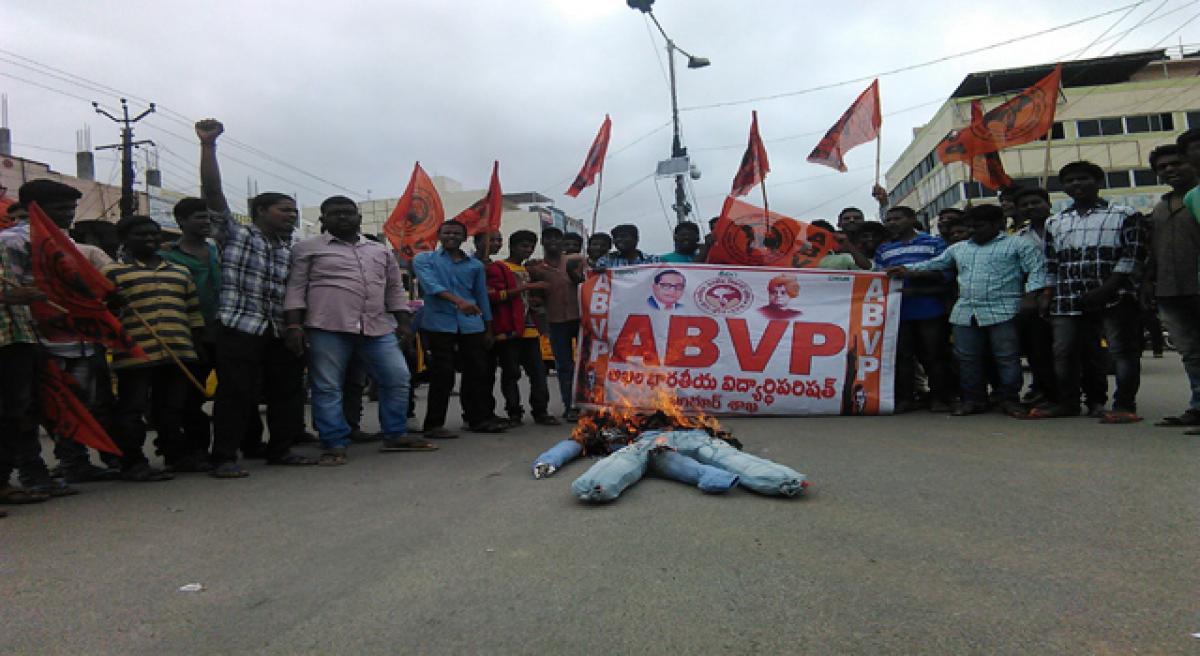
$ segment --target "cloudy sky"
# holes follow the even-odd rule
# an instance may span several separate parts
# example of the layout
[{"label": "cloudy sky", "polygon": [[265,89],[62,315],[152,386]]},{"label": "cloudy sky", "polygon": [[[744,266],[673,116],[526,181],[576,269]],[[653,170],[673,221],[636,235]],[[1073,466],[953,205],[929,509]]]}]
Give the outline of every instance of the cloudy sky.
[{"label": "cloudy sky", "polygon": [[[0,90],[7,94],[15,153],[73,173],[76,130],[89,125],[94,146],[117,141],[117,127],[91,111],[91,99],[113,108],[124,93],[140,111],[143,99],[158,102],[161,111],[140,123],[137,136],[158,143],[165,188],[196,193],[196,142],[189,122],[213,115],[228,126],[221,153],[228,194],[237,206],[250,176],[261,190],[295,192],[306,207],[338,192],[360,199],[400,195],[415,159],[431,173],[460,179],[467,188],[486,186],[492,160],[499,159],[505,192],[542,191],[570,214],[590,219],[594,187],[573,200],[564,194],[606,112],[614,122],[599,219],[601,230],[626,221],[640,224],[649,250],[667,250],[672,183],[649,175],[670,150],[670,108],[662,38],[623,0],[355,0],[339,2],[59,0],[0,3]],[[847,174],[804,162],[809,150],[869,81],[841,82],[933,62],[881,77],[884,171],[966,73],[1171,45],[1200,43],[1199,2],[1184,0],[1014,0],[1004,3],[754,0],[657,0],[655,14],[680,47],[713,61],[705,70],[678,69],[684,140],[703,175],[693,186],[701,219],[716,215],[744,149],[752,109],[757,111],[773,168],[768,179],[771,209],[802,218],[830,217],[846,204],[869,207],[875,151],[867,144],[849,154]],[[110,150],[96,161],[99,179],[120,179]],[[1075,22],[1079,24],[966,56],[959,54]]]}]

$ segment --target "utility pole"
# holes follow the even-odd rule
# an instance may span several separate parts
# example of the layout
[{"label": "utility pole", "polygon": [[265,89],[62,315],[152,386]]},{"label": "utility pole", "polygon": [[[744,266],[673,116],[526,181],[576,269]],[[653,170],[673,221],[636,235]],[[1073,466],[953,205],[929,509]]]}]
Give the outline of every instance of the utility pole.
[{"label": "utility pole", "polygon": [[120,204],[120,212],[122,218],[136,214],[137,204],[133,188],[134,180],[134,166],[132,152],[134,147],[147,144],[154,145],[151,140],[133,141],[133,124],[155,111],[155,103],[150,103],[147,109],[135,117],[131,118],[126,98],[120,98],[123,116],[119,118],[102,109],[96,101],[92,103],[94,109],[97,113],[109,118],[114,122],[122,124],[120,144],[113,144],[97,147],[96,150],[115,149],[121,149],[122,179],[122,188]]}]

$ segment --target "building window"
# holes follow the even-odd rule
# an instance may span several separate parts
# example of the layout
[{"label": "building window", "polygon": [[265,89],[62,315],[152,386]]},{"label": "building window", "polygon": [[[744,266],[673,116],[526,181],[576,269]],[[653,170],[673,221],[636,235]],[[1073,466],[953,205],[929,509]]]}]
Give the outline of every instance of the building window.
[{"label": "building window", "polygon": [[1188,129],[1200,127],[1200,109],[1195,111],[1188,111],[1186,114],[1187,125]]},{"label": "building window", "polygon": [[1059,180],[1057,174],[1048,178],[1046,186],[1046,190],[1051,193],[1058,192],[1062,192],[1063,190],[1062,186]]},{"label": "building window", "polygon": [[1151,131],[1150,124],[1150,116],[1131,116],[1126,118],[1126,125],[1128,133],[1141,133]]},{"label": "building window", "polygon": [[1123,170],[1121,171],[1113,171],[1106,173],[1106,187],[1110,189],[1121,188],[1127,188],[1131,186],[1130,181],[1129,170]]},{"label": "building window", "polygon": [[1107,136],[1121,135],[1125,133],[1122,118],[1106,118],[1104,119],[1100,119],[1100,128],[1102,135]]},{"label": "building window", "polygon": [[[1101,136],[1110,136],[1174,130],[1173,114],[1169,113],[1137,115],[1096,119],[1088,119],[1076,121],[1076,126],[1078,137],[1083,138]],[[1200,124],[1200,112],[1189,113],[1189,121],[1193,121],[1192,114],[1196,114],[1197,123]]]},{"label": "building window", "polygon": [[1134,186],[1156,186],[1160,184],[1157,174],[1152,169],[1135,169],[1133,172]]},{"label": "building window", "polygon": [[1099,136],[1101,135],[1099,121],[1094,119],[1090,119],[1088,120],[1081,120],[1076,122],[1077,133],[1080,138]]},{"label": "building window", "polygon": [[[1065,138],[1065,132],[1063,122],[1054,122],[1050,132],[1053,140],[1060,140]],[[1046,136],[1044,135],[1037,140],[1041,141],[1046,141]]]}]

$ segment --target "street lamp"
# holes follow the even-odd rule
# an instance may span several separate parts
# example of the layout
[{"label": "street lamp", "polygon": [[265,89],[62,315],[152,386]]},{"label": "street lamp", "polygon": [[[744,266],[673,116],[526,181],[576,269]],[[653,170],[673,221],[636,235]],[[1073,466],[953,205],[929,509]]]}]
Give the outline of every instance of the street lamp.
[{"label": "street lamp", "polygon": [[666,33],[652,11],[653,0],[626,0],[629,7],[647,14],[665,40],[668,60],[673,130],[673,139],[671,159],[660,162],[657,170],[660,176],[675,175],[675,202],[673,206],[677,215],[677,222],[685,222],[692,209],[686,196],[684,176],[690,174],[695,178],[699,178],[699,172],[691,169],[686,147],[682,147],[676,85],[675,52],[687,56],[687,67],[692,70],[709,66],[711,62],[707,58],[695,56],[679,47],[675,43]]}]

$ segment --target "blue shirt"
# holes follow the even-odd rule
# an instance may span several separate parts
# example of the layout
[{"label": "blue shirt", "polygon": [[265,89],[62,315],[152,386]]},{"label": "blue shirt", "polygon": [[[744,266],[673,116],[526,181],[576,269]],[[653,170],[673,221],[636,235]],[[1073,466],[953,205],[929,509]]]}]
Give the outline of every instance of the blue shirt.
[{"label": "blue shirt", "polygon": [[651,263],[659,263],[663,261],[659,256],[651,254],[649,255],[643,253],[639,250],[634,257],[626,259],[622,256],[619,251],[614,251],[600,258],[597,263],[596,268],[612,268],[637,265]]},{"label": "blue shirt", "polygon": [[1023,292],[1035,291],[1046,287],[1046,269],[1045,260],[1038,247],[1028,239],[1001,234],[982,246],[969,239],[952,245],[935,258],[909,266],[912,271],[956,271],[959,288],[959,297],[950,315],[951,324],[970,326],[973,318],[978,326],[995,325],[1014,318],[1018,311]]},{"label": "blue shirt", "polygon": [[[946,251],[946,244],[941,238],[924,233],[919,233],[909,241],[891,241],[878,246],[875,257],[876,267],[881,270],[894,266],[908,266],[934,258]],[[902,302],[900,316],[901,320],[920,320],[940,317],[946,312],[940,289],[924,293],[919,291],[924,285],[920,283],[912,284],[906,281],[905,286],[910,293],[904,295]]]},{"label": "blue shirt", "polygon": [[[435,251],[419,253],[413,260],[413,269],[421,286],[424,302],[420,326],[426,331],[467,334],[485,332],[484,322],[492,320],[483,265],[478,259],[463,254],[463,258],[456,262],[441,247]],[[437,296],[440,292],[447,292],[472,302],[481,309],[482,314],[469,316],[462,314],[454,304]]]}]

